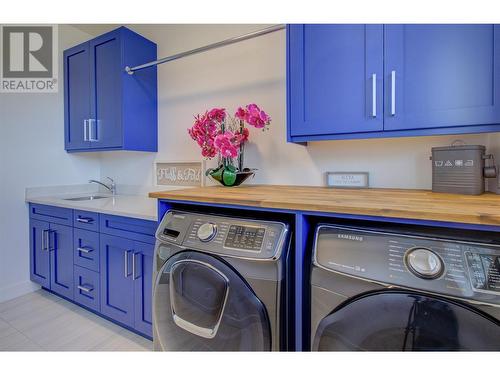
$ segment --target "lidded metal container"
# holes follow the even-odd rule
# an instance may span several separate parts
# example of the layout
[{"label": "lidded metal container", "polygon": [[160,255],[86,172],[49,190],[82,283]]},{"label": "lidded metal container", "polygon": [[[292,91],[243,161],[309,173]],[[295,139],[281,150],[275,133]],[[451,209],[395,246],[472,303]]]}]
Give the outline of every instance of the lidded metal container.
[{"label": "lidded metal container", "polygon": [[496,168],[494,165],[485,167],[485,159],[492,159],[492,155],[486,155],[486,150],[485,146],[479,145],[467,145],[463,144],[457,145],[455,141],[451,146],[432,148],[432,191],[436,192],[478,195],[484,193],[485,187],[485,178],[489,178],[496,177]]}]

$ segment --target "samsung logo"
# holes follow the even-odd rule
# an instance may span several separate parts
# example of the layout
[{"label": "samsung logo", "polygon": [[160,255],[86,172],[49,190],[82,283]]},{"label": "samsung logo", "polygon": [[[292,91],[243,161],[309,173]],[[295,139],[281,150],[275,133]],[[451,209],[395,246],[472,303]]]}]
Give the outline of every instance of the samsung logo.
[{"label": "samsung logo", "polygon": [[337,234],[337,236],[339,239],[343,239],[353,241],[357,241],[361,242],[364,241],[364,238],[361,236],[349,234]]}]

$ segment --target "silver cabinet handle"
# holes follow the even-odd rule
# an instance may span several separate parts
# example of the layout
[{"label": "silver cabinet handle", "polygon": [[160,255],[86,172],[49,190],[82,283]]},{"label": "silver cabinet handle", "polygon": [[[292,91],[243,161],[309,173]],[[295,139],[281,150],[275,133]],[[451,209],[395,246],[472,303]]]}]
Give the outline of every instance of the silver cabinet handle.
[{"label": "silver cabinet handle", "polygon": [[89,121],[88,119],[84,119],[84,141],[89,141],[89,137],[88,133],[89,129],[88,122]]},{"label": "silver cabinet handle", "polygon": [[78,251],[83,253],[87,253],[87,254],[92,252],[95,251],[91,248],[82,247],[78,247],[77,250]]},{"label": "silver cabinet handle", "polygon": [[56,242],[56,238],[57,232],[54,230],[50,230],[50,229],[46,232],[48,233],[47,237],[48,241],[48,250],[50,251],[55,250],[55,245],[53,248],[51,245],[50,235],[52,234],[54,235],[54,239],[53,243],[55,244]]},{"label": "silver cabinet handle", "polygon": [[396,72],[397,71],[393,70],[391,72],[391,116],[395,116],[396,112]]},{"label": "silver cabinet handle", "polygon": [[42,233],[42,250],[48,251],[49,250],[48,247],[49,240],[48,233],[49,235],[49,230],[43,230]]},{"label": "silver cabinet handle", "polygon": [[[100,123],[100,121],[95,119],[89,119],[89,141],[92,142],[98,142],[98,126]],[[95,130],[95,138],[93,135],[93,130]],[[92,125],[94,124],[95,126]]]},{"label": "silver cabinet handle", "polygon": [[132,256],[132,279],[135,280],[139,278],[139,276],[136,276],[136,255],[141,255],[141,253],[134,253]]},{"label": "silver cabinet handle", "polygon": [[129,250],[125,250],[124,253],[124,276],[126,279],[129,275],[128,264],[128,255],[130,252]]},{"label": "silver cabinet handle", "polygon": [[92,291],[93,291],[94,288],[92,286],[91,288],[85,287],[81,285],[78,285],[77,287],[78,289],[83,291],[89,293]]},{"label": "silver cabinet handle", "polygon": [[377,117],[377,76],[376,74],[372,74],[372,117],[375,118]]},{"label": "silver cabinet handle", "polygon": [[93,219],[91,218],[82,217],[78,217],[76,220],[79,222],[84,223],[89,223],[93,222]]}]

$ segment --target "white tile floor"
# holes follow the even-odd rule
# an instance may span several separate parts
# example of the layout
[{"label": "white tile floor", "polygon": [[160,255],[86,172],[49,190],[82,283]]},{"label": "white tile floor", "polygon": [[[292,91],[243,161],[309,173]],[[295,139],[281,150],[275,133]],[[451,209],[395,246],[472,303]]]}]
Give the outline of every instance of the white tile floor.
[{"label": "white tile floor", "polygon": [[152,350],[152,342],[104,319],[82,308],[43,290],[40,290],[0,304],[0,351],[125,351],[143,351]]}]

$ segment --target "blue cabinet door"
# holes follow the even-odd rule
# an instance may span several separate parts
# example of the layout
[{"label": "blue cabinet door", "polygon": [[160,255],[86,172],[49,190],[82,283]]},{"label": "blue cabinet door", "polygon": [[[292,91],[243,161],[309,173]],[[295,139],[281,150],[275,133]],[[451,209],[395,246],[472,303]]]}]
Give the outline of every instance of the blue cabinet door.
[{"label": "blue cabinet door", "polygon": [[385,85],[385,130],[398,130],[500,124],[500,26],[488,24],[449,25],[409,24],[411,25],[384,25],[384,44],[385,56],[384,63]]},{"label": "blue cabinet door", "polygon": [[122,93],[121,80],[126,74],[122,66],[121,49],[121,37],[120,28],[118,30],[108,33],[90,41],[91,80],[91,115],[90,132],[91,148],[101,149],[104,148],[117,148],[123,146],[122,125],[122,105],[121,101]]},{"label": "blue cabinet door", "polygon": [[133,268],[135,307],[135,319],[134,328],[142,333],[151,337],[152,335],[152,279],[153,259],[154,245],[140,242],[135,242]]},{"label": "blue cabinet door", "polygon": [[50,257],[48,247],[48,240],[49,224],[45,222],[34,219],[30,219],[30,279],[35,282],[46,288],[50,288]]},{"label": "blue cabinet door", "polygon": [[73,299],[73,284],[74,280],[73,273],[73,228],[63,225],[52,223],[50,223],[49,241],[50,259],[50,289],[55,292],[69,299]]},{"label": "blue cabinet door", "polygon": [[64,74],[65,80],[64,84],[65,100],[65,150],[71,150],[86,149],[90,147],[90,143],[88,139],[90,112],[90,98],[91,94],[90,81],[89,48],[89,43],[87,42],[64,51]]},{"label": "blue cabinet door", "polygon": [[134,241],[104,234],[100,234],[100,265],[101,313],[117,321],[132,327],[134,323],[134,282],[132,274],[132,255],[134,251]]},{"label": "blue cabinet door", "polygon": [[320,135],[365,132],[375,132],[383,130],[383,25],[348,25],[288,25],[288,38],[287,65],[288,73],[287,80],[288,93],[288,128],[290,136]]}]

